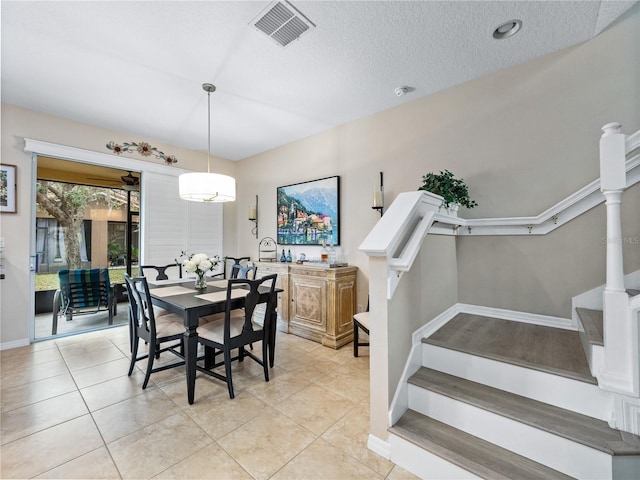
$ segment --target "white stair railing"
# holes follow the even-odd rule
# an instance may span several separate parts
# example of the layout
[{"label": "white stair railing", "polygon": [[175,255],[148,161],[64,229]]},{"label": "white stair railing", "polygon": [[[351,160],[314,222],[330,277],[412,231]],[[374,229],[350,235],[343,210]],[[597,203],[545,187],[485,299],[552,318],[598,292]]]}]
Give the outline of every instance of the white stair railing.
[{"label": "white stair railing", "polygon": [[443,197],[424,191],[400,193],[360,246],[360,250],[372,257],[385,257],[387,266],[387,299],[391,299],[403,273],[409,271],[420,249],[435,220],[454,224],[458,221],[456,217],[441,213],[443,202]]},{"label": "white stair railing", "polygon": [[[386,438],[388,422],[386,417],[391,400],[389,393],[396,389],[390,365],[392,357],[396,358],[406,342],[395,333],[403,330],[397,325],[407,313],[405,305],[420,305],[422,293],[416,293],[409,282],[403,287],[399,279],[406,273],[411,274],[411,266],[420,254],[427,234],[450,235],[545,235],[601,203],[604,199],[599,190],[608,195],[607,209],[615,212],[611,227],[611,239],[607,245],[613,260],[606,274],[612,278],[605,303],[605,344],[610,346],[606,369],[599,378],[602,388],[638,397],[638,313],[640,309],[640,295],[630,301],[620,281],[622,240],[620,230],[619,196],[616,192],[640,182],[640,130],[627,138],[619,133],[617,127],[608,126],[604,138],[605,151],[615,155],[617,176],[603,175],[603,180],[598,179],[539,215],[532,217],[466,219],[447,214],[442,197],[421,191],[400,193],[360,246],[360,250],[369,255],[369,290],[371,301],[371,370],[377,373],[371,380],[371,431],[369,447],[385,457],[385,444],[375,442]],[[455,252],[445,258],[455,272],[457,261]],[[455,278],[451,288],[456,289]],[[616,184],[609,184],[612,177]],[[615,321],[606,319],[613,316]]]},{"label": "white stair railing", "polygon": [[639,347],[637,301],[631,301],[625,289],[623,266],[623,242],[621,219],[621,206],[622,194],[626,186],[626,154],[634,148],[631,137],[626,137],[621,131],[621,125],[617,123],[609,123],[602,128],[603,132],[600,142],[600,162],[601,190],[605,198],[607,221],[606,256],[606,284],[603,295],[604,325],[604,342],[605,362],[603,370],[596,373],[600,388],[636,397],[640,396],[640,382]]}]

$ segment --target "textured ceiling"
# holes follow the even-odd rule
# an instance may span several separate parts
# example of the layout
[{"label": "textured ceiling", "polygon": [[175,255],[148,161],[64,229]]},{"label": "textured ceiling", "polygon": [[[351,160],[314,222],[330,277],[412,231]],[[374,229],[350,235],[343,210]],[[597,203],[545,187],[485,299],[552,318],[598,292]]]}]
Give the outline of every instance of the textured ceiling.
[{"label": "textured ceiling", "polygon": [[[292,1],[293,5],[317,26],[283,49],[249,24],[270,2],[233,1],[57,2],[1,1],[2,101],[39,111],[196,150],[206,150],[207,139],[206,93],[200,88],[203,82],[215,83],[218,91],[212,94],[212,155],[238,160],[470,80],[585,41],[594,37],[636,2],[592,1],[476,1],[470,2],[398,1]],[[517,18],[524,22],[520,34],[505,40],[493,40],[492,33],[499,24]],[[416,90],[401,98],[394,94],[394,89],[405,84]],[[107,140],[136,141],[136,137]]]}]

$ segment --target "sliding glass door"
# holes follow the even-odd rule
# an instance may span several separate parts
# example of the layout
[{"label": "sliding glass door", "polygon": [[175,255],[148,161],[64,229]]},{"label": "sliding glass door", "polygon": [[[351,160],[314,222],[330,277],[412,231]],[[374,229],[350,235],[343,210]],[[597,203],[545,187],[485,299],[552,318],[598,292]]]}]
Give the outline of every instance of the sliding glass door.
[{"label": "sliding glass door", "polygon": [[[108,169],[116,168],[131,172],[140,177],[139,192],[120,190],[123,204],[122,216],[117,218],[110,217],[104,210],[101,215],[88,215],[91,225],[83,226],[84,239],[80,239],[80,255],[82,268],[106,265],[114,275],[117,269],[137,274],[136,260],[141,264],[167,264],[172,262],[184,251],[223,255],[223,208],[221,204],[203,204],[181,200],[178,195],[178,176],[185,171],[175,167],[121,157],[114,155],[73,148],[25,138],[25,151],[33,152],[35,172],[39,157],[45,156]],[[62,259],[64,250],[63,232],[51,220],[52,216],[40,216],[48,219],[39,221],[36,207],[32,211],[32,265],[31,298],[35,305],[35,283],[36,270],[45,265],[52,271],[56,259]],[[30,319],[31,340],[45,338],[35,333],[35,308]],[[52,311],[46,321],[49,325],[41,330],[51,336]],[[34,175],[33,196],[35,201],[38,185]],[[112,214],[116,207],[112,202],[110,207]],[[136,236],[140,241],[136,250]],[[117,310],[126,313],[126,307]],[[59,236],[62,243],[55,239]],[[137,202],[133,198],[139,195]],[[104,235],[99,230],[104,230]]]}]

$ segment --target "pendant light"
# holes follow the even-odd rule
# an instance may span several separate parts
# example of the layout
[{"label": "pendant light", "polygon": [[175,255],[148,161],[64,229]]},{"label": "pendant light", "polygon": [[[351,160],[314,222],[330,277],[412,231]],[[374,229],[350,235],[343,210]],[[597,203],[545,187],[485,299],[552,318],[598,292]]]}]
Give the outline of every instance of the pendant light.
[{"label": "pendant light", "polygon": [[217,89],[213,84],[205,83],[201,87],[207,92],[208,104],[208,139],[207,162],[207,172],[198,172],[181,174],[179,177],[179,195],[181,199],[192,201],[205,202],[222,202],[235,201],[235,194],[236,188],[235,179],[229,176],[210,172],[211,130],[210,94]]}]

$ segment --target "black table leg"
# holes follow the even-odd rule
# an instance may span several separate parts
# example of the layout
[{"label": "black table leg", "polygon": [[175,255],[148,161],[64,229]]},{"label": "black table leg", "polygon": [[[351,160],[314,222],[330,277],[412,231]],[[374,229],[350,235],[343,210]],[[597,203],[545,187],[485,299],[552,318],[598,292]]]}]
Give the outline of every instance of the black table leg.
[{"label": "black table leg", "polygon": [[272,369],[274,365],[275,349],[276,335],[277,325],[277,313],[274,309],[272,316],[269,327],[269,364]]},{"label": "black table leg", "polygon": [[195,394],[196,368],[198,343],[197,326],[198,319],[196,316],[195,320],[195,324],[189,319],[187,328],[184,335],[185,358],[186,378],[187,383],[188,403],[193,405]]}]

